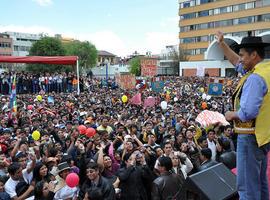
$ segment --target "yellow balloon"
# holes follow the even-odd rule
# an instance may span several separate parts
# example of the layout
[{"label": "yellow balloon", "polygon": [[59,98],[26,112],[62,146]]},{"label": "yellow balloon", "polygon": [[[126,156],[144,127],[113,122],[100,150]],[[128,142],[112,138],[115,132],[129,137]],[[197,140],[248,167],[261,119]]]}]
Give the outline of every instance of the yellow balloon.
[{"label": "yellow balloon", "polygon": [[204,88],[200,88],[200,92],[204,93],[202,92],[204,92]]},{"label": "yellow balloon", "polygon": [[128,97],[125,95],[123,95],[122,98],[122,102],[125,103],[128,101]]},{"label": "yellow balloon", "polygon": [[32,138],[36,141],[40,139],[40,132],[37,130],[35,130],[32,134]]},{"label": "yellow balloon", "polygon": [[37,97],[36,97],[38,101],[42,101],[42,96],[41,95],[37,95]]}]

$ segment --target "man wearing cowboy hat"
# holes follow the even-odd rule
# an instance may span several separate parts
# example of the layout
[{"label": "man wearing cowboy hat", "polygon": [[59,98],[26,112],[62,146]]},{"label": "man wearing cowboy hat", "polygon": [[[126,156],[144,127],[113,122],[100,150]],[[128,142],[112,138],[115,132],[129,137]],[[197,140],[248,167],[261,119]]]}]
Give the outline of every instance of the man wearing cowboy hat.
[{"label": "man wearing cowboy hat", "polygon": [[58,176],[56,176],[56,180],[57,182],[54,191],[55,192],[54,199],[60,200],[61,199],[65,200],[67,199],[71,200],[72,199],[76,199],[77,195],[78,189],[77,187],[71,188],[68,186],[66,184],[65,180],[67,176],[70,172],[70,167],[67,162],[63,162],[59,164],[58,165]]},{"label": "man wearing cowboy hat", "polygon": [[266,123],[269,119],[270,113],[270,61],[264,61],[265,52],[264,47],[269,46],[270,44],[263,42],[261,37],[248,36],[243,38],[240,44],[235,47],[239,50],[239,57],[224,41],[223,34],[219,31],[216,35],[217,41],[219,45],[230,62],[235,65],[238,72],[242,72],[243,76],[240,81],[233,95],[234,111],[230,111],[225,114],[226,120],[234,122],[234,127],[235,131],[238,135],[237,144],[237,184],[240,200],[265,200],[269,199],[266,169],[267,171],[267,153],[270,147],[270,123]]}]

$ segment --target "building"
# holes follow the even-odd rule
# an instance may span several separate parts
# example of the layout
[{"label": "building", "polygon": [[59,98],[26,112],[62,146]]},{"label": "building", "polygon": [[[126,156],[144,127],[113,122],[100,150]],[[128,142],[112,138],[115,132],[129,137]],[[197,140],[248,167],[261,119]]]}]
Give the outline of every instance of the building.
[{"label": "building", "polygon": [[[12,48],[12,39],[9,35],[4,33],[0,33],[0,56],[12,56],[13,49]],[[0,63],[0,68],[6,68],[11,65],[5,63]],[[0,73],[4,70],[0,69]]]},{"label": "building", "polygon": [[103,50],[99,50],[98,53],[98,59],[97,66],[102,66],[106,64],[106,59],[108,62],[108,64],[112,65],[116,64],[116,55],[113,54],[109,52]]},{"label": "building", "polygon": [[169,45],[164,48],[166,49],[161,50],[161,54],[159,55],[158,70],[158,74],[161,75],[174,75],[178,74],[179,60],[179,50],[178,45]]},{"label": "building", "polygon": [[0,56],[11,56],[13,51],[12,48],[12,37],[11,39],[9,35],[4,33],[0,33]]},{"label": "building", "polygon": [[224,55],[219,49],[214,39],[215,33],[219,30],[225,34],[227,43],[228,42],[230,46],[241,42],[241,38],[248,35],[248,31],[251,31],[251,35],[262,36],[265,41],[270,42],[270,0],[239,0],[235,1],[231,0],[179,0],[179,17],[180,15],[179,25],[180,29],[179,36],[180,41],[179,46],[188,56],[190,62],[180,62],[180,75],[190,76],[191,75],[196,75],[198,68],[205,68],[210,75],[215,76],[225,76],[231,72],[230,68],[234,68],[226,61],[224,61]]},{"label": "building", "polygon": [[35,42],[41,39],[42,35],[40,34],[21,33],[18,32],[5,32],[5,34],[9,35],[9,37],[13,39],[12,54],[14,56],[25,56],[29,55],[29,52],[34,42]]}]

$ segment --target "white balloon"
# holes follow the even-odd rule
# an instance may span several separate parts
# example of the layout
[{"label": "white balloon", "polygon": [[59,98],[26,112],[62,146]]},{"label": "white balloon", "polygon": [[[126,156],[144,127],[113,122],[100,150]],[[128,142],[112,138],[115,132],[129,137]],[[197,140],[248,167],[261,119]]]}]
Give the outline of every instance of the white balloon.
[{"label": "white balloon", "polygon": [[167,102],[166,101],[162,101],[161,104],[161,108],[164,110],[166,110],[168,105],[167,106]]},{"label": "white balloon", "polygon": [[203,100],[207,98],[207,96],[204,92],[202,95],[202,98]]},{"label": "white balloon", "polygon": [[178,101],[178,98],[176,97],[174,97],[174,102]]},{"label": "white balloon", "polygon": [[206,100],[210,100],[211,98],[210,94],[209,96],[208,94],[206,97]]}]

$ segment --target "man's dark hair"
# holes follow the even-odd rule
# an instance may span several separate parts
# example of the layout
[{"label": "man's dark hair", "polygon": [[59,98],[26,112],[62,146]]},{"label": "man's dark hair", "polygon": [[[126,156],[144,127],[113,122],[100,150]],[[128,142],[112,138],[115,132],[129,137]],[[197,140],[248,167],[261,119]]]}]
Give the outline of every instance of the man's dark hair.
[{"label": "man's dark hair", "polygon": [[208,159],[211,159],[212,155],[212,153],[211,149],[207,148],[203,148],[201,151],[201,154]]},{"label": "man's dark hair", "polygon": [[226,125],[224,128],[224,130],[228,130],[226,129],[231,128],[233,127],[230,125]]},{"label": "man's dark hair", "polygon": [[15,162],[11,164],[8,168],[8,173],[11,175],[15,175],[15,174],[21,167],[21,165],[17,162]]},{"label": "man's dark hair", "polygon": [[87,169],[95,169],[95,170],[99,169],[99,167],[97,163],[92,161],[90,161],[87,166]]},{"label": "man's dark hair", "polygon": [[264,59],[265,55],[265,49],[264,48],[254,47],[246,47],[242,49],[246,49],[245,50],[249,55],[253,52],[256,51],[257,53],[260,57],[260,58]]},{"label": "man's dark hair", "polygon": [[19,152],[19,154],[15,156],[14,161],[15,162],[20,162],[18,161],[22,158],[27,158],[27,155],[21,152],[20,154]]},{"label": "man's dark hair", "polygon": [[197,141],[199,143],[197,144],[201,144],[204,140],[206,140],[208,139],[204,136],[200,136]]},{"label": "man's dark hair", "polygon": [[173,166],[171,158],[166,156],[161,156],[158,161],[159,161],[159,165],[162,167],[165,167],[166,171],[170,171],[171,170]]}]

